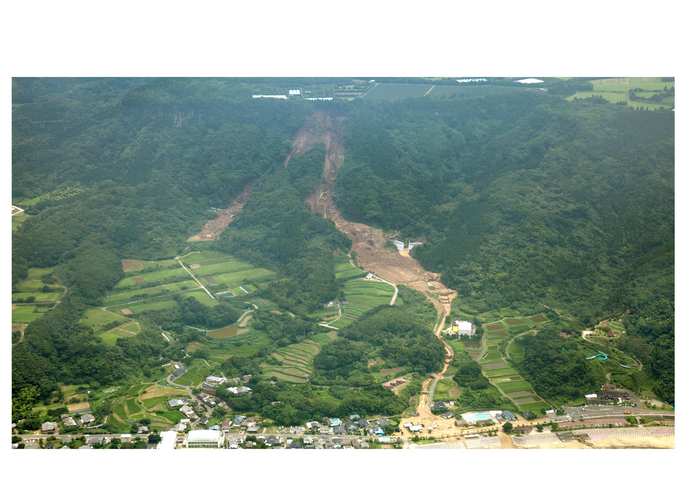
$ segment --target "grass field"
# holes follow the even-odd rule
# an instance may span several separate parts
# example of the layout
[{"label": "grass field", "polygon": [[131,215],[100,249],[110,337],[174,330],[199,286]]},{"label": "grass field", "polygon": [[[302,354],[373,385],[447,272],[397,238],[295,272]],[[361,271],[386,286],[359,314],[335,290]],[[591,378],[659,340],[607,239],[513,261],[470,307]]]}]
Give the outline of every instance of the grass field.
[{"label": "grass field", "polygon": [[[593,87],[593,91],[581,91],[567,98],[570,101],[598,96],[611,103],[625,104],[632,108],[652,110],[673,108],[675,104],[673,95],[663,95],[663,91],[674,87],[674,81],[664,81],[660,78],[606,78],[591,81]],[[630,98],[630,91],[638,97],[647,99],[658,95],[663,97],[660,102],[635,100]]]}]

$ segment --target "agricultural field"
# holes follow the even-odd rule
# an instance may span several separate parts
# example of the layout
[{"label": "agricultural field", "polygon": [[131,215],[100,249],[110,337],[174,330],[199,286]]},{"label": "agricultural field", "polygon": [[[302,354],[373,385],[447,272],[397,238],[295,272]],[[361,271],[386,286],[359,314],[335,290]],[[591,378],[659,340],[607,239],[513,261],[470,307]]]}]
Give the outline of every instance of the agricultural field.
[{"label": "agricultural field", "polygon": [[271,359],[267,362],[261,365],[263,372],[262,376],[266,378],[274,378],[281,381],[285,381],[295,383],[302,383],[308,381],[313,371],[313,361],[316,355],[320,352],[321,346],[335,338],[335,332],[326,332],[328,333],[318,334],[301,342],[280,348],[271,354]]},{"label": "agricultural field", "polygon": [[522,412],[531,412],[535,414],[541,414],[541,410],[550,406],[539,397],[531,386],[510,364],[510,359],[521,356],[521,351],[517,345],[516,336],[524,334],[536,329],[537,325],[547,321],[545,314],[541,314],[528,317],[503,317],[498,320],[483,324],[482,350],[478,362],[482,368],[483,375],[506,397]]},{"label": "agricultural field", "polygon": [[593,91],[580,91],[566,98],[570,101],[598,96],[611,103],[624,104],[631,108],[651,110],[666,109],[671,110],[674,106],[674,81],[665,81],[660,78],[606,78],[591,81],[593,87]]},{"label": "agricultural field", "polygon": [[64,294],[64,287],[56,282],[52,277],[52,269],[48,268],[30,268],[26,278],[18,283],[12,294],[12,324],[27,324],[40,317],[44,313],[48,311],[58,303]]}]

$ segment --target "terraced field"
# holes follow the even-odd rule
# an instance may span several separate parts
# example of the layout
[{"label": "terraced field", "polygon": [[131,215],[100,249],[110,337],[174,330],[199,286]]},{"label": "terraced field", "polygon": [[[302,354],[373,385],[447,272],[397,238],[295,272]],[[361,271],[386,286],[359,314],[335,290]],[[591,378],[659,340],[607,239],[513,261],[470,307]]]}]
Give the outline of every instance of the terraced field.
[{"label": "terraced field", "polygon": [[131,423],[144,419],[149,419],[151,428],[160,430],[170,428],[184,417],[179,411],[169,409],[166,402],[170,398],[183,396],[182,390],[171,387],[167,387],[151,383],[139,383],[123,387],[114,395],[114,401],[112,405],[112,412],[107,420],[107,424],[122,431],[129,431]]},{"label": "terraced field", "polygon": [[335,338],[335,332],[328,332],[315,335],[310,338],[298,343],[283,347],[272,353],[270,361],[262,364],[263,373],[263,377],[270,378],[275,378],[279,380],[295,383],[307,382],[313,372],[313,361],[316,355],[320,352],[321,346]]},{"label": "terraced field", "polygon": [[342,317],[338,320],[331,324],[338,328],[342,328],[350,324],[369,311],[381,305],[389,304],[393,295],[394,291],[393,287],[383,282],[367,280],[363,278],[356,278],[347,281],[343,287],[343,292],[345,297],[345,301],[342,305]]},{"label": "terraced field", "polygon": [[[43,315],[42,314],[50,310],[62,298],[64,291],[64,287],[49,279],[53,269],[47,268],[30,268],[26,278],[18,283],[12,294],[12,324],[27,324]],[[48,283],[43,280],[48,280]]]},{"label": "terraced field", "polygon": [[[514,403],[521,412],[532,412],[536,414],[541,414],[541,409],[550,407],[536,393],[529,383],[513,368],[507,358],[506,347],[513,337],[527,332],[547,320],[545,315],[541,314],[530,317],[507,317],[484,324],[483,346],[482,355],[478,361],[486,378],[505,396]],[[508,353],[513,349],[512,345],[508,349]]]}]

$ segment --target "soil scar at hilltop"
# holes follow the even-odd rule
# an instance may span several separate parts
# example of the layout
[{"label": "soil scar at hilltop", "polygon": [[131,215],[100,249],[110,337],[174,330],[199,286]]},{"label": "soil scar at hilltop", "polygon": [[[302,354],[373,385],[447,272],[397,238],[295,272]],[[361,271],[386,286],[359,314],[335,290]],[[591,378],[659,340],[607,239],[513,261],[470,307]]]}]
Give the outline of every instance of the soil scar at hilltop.
[{"label": "soil scar at hilltop", "polygon": [[297,134],[292,151],[284,164],[287,166],[291,158],[303,154],[317,144],[323,144],[325,148],[325,157],[322,183],[318,187],[307,199],[307,204],[312,211],[332,221],[338,229],[352,240],[352,250],[356,252],[358,264],[364,269],[396,285],[405,285],[424,294],[435,307],[438,313],[438,321],[434,328],[434,333],[445,348],[446,356],[442,370],[424,382],[418,407],[418,415],[421,420],[439,420],[430,410],[433,392],[437,383],[443,376],[453,358],[453,351],[442,338],[441,333],[451,309],[451,303],[458,293],[448,288],[439,279],[439,274],[425,270],[416,259],[406,256],[402,256],[397,250],[385,248],[388,238],[382,230],[365,224],[350,221],[344,218],[335,205],[333,195],[336,178],[344,159],[344,148],[342,143],[341,120],[324,113],[315,113]]}]

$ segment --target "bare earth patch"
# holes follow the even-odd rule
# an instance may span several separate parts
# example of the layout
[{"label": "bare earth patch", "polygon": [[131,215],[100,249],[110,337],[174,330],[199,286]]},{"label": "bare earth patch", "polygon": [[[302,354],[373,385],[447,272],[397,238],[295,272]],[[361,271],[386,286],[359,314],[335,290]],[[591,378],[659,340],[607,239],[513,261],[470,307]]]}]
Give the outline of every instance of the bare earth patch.
[{"label": "bare earth patch", "polygon": [[233,201],[229,207],[220,211],[218,215],[213,219],[205,223],[200,232],[188,239],[189,242],[208,241],[216,240],[225,229],[234,221],[236,217],[242,210],[250,196],[252,189],[250,183],[244,189]]},{"label": "bare earth patch", "polygon": [[139,271],[143,270],[144,266],[143,261],[139,260],[125,259],[121,261],[122,266],[122,270],[126,273],[135,271]]}]

